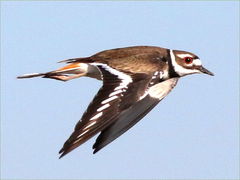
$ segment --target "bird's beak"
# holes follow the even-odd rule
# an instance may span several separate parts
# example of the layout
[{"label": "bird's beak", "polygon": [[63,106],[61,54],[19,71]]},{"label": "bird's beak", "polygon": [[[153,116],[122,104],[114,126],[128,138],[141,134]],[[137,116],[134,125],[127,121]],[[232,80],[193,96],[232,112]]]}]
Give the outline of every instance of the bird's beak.
[{"label": "bird's beak", "polygon": [[202,66],[199,68],[200,73],[201,72],[212,76],[214,76],[214,74]]}]

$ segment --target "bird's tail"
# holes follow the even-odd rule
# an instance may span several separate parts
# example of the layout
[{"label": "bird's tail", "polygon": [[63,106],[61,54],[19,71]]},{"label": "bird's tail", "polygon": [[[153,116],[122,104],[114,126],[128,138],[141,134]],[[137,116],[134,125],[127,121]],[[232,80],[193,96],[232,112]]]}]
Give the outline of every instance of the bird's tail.
[{"label": "bird's tail", "polygon": [[29,73],[31,74],[26,74],[16,77],[19,79],[27,78],[40,77],[44,76],[48,73]]},{"label": "bird's tail", "polygon": [[63,67],[56,70],[44,73],[36,73],[26,74],[17,77],[18,79],[31,78],[36,77],[49,78],[57,80],[66,81],[83,76],[86,76],[88,72],[88,65],[84,63],[72,62],[74,63],[69,63],[69,64]]}]

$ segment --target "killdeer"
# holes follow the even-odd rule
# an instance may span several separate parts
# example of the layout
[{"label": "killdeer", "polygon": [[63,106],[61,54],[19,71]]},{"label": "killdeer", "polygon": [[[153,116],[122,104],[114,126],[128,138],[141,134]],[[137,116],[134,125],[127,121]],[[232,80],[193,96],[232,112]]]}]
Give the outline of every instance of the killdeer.
[{"label": "killdeer", "polygon": [[175,86],[179,78],[186,75],[198,73],[204,73],[213,76],[214,74],[203,67],[199,57],[189,52],[177,50],[172,50],[159,47],[147,46],[136,46],[132,47],[120,48],[103,51],[89,57],[68,59],[60,62],[65,62],[67,65],[59,69],[45,73],[36,73],[19,76],[16,78],[26,78],[39,77],[48,78],[65,81],[84,76],[98,79],[103,81],[103,85],[86,110],[81,119],[76,125],[74,131],[65,143],[60,151],[60,158],[79,146],[100,132],[93,147],[95,153],[110,143],[124,133],[133,126],[140,120],[166,96]]}]

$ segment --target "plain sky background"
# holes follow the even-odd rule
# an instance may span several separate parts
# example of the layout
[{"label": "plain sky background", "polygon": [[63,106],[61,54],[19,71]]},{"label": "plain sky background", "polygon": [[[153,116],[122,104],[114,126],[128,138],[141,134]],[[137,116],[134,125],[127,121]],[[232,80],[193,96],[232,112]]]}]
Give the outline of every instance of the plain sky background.
[{"label": "plain sky background", "polygon": [[[175,178],[208,178],[223,178],[228,179],[239,178],[239,26],[239,2],[161,2],[122,2],[59,2],[1,2],[1,174],[1,178],[9,178],[34,179],[41,178],[56,179],[127,178],[162,178],[166,179]],[[215,73],[214,77],[203,75],[193,75],[182,78],[175,89],[139,123],[126,133],[98,153],[93,156],[91,148],[96,136],[63,158],[59,160],[58,152],[71,133],[75,125],[101,85],[99,81],[87,78],[76,79],[65,83],[58,81],[40,78],[21,80],[17,80],[16,76],[26,73],[51,71],[63,65],[55,62],[68,58],[89,56],[102,50],[135,45],[150,45],[190,51],[198,55],[207,69]]]}]

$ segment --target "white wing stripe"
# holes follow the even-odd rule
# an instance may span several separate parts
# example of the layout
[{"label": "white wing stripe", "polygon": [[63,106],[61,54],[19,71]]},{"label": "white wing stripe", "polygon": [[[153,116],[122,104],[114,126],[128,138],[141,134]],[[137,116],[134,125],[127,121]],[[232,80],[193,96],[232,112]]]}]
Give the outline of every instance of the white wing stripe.
[{"label": "white wing stripe", "polygon": [[85,127],[84,128],[83,130],[87,129],[93,125],[97,123],[97,121],[94,121],[92,122]]},{"label": "white wing stripe", "polygon": [[113,96],[122,92],[124,91],[120,90],[122,89],[115,91],[109,95],[109,97]]},{"label": "white wing stripe", "polygon": [[91,120],[97,119],[98,118],[102,116],[103,112],[101,112],[97,114],[90,119]]},{"label": "white wing stripe", "polygon": [[123,86],[120,84],[119,86],[114,89],[115,90],[123,89],[127,87]]},{"label": "white wing stripe", "polygon": [[112,74],[118,76],[118,78],[122,80],[122,83],[121,81],[120,86],[127,88],[127,85],[132,82],[132,80],[131,76],[128,75],[124,73],[112,68],[109,66],[105,64],[99,63],[91,63],[92,65],[99,66],[103,68]]},{"label": "white wing stripe", "polygon": [[109,107],[110,105],[111,104],[106,104],[104,105],[96,110],[98,111],[96,112],[99,112]]},{"label": "white wing stripe", "polygon": [[113,96],[101,102],[101,104],[104,104],[109,102],[119,97],[115,96]]},{"label": "white wing stripe", "polygon": [[[79,138],[81,137],[89,131],[89,129],[85,131],[78,136],[76,137]],[[77,143],[80,139],[77,139],[73,144]]]}]

